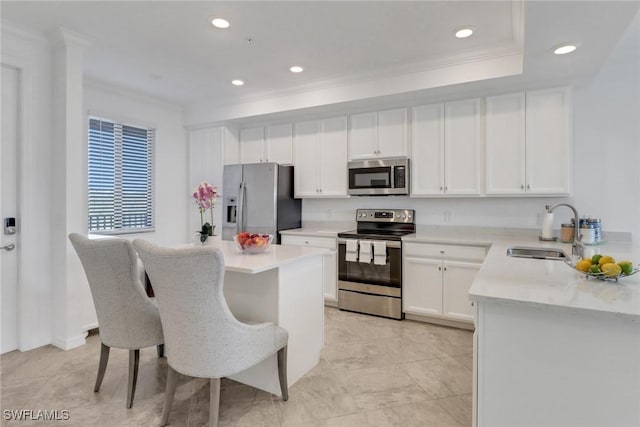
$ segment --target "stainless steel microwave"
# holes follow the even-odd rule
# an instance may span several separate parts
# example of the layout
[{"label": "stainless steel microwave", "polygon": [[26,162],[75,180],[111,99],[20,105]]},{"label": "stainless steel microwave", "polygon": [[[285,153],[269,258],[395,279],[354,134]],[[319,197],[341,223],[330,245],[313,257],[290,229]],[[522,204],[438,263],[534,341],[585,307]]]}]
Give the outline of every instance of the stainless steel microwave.
[{"label": "stainless steel microwave", "polygon": [[348,194],[364,196],[367,195],[409,195],[409,158],[391,158],[348,162]]}]

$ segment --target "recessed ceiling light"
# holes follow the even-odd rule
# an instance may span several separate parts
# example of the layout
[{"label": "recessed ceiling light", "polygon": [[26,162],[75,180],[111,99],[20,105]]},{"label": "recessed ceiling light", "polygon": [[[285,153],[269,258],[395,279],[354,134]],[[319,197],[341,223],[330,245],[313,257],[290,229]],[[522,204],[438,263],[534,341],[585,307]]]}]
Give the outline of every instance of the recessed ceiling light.
[{"label": "recessed ceiling light", "polygon": [[211,18],[211,23],[214,27],[222,29],[225,29],[229,27],[231,25],[230,24],[227,20],[220,18],[213,18],[212,20]]},{"label": "recessed ceiling light", "polygon": [[472,28],[460,28],[462,29],[458,29],[455,33],[455,36],[458,38],[466,38],[472,35],[474,31]]},{"label": "recessed ceiling light", "polygon": [[576,50],[577,46],[574,44],[562,44],[564,45],[557,46],[554,50],[554,54],[559,55],[567,54],[572,52]]},{"label": "recessed ceiling light", "polygon": [[292,66],[291,68],[290,66],[290,71],[294,73],[299,73],[303,71],[304,70],[303,67],[299,66]]},{"label": "recessed ceiling light", "polygon": [[244,81],[237,79],[234,80],[233,79],[231,83],[236,86],[240,86],[244,85]]}]

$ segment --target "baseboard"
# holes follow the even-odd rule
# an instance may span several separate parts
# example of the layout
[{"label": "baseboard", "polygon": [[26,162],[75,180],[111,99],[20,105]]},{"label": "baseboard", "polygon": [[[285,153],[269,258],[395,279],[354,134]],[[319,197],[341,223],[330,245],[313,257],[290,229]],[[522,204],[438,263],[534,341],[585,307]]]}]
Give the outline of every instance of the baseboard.
[{"label": "baseboard", "polygon": [[409,320],[431,323],[435,324],[463,329],[471,330],[471,331],[475,330],[474,324],[468,322],[445,319],[420,315],[410,314],[405,314],[405,318]]},{"label": "baseboard", "polygon": [[63,350],[70,350],[74,348],[82,346],[86,343],[86,338],[89,333],[85,331],[80,334],[76,336],[67,338],[68,339],[54,338],[52,341],[52,345],[59,348]]},{"label": "baseboard", "polygon": [[329,299],[325,299],[324,301],[324,305],[326,306],[333,307],[338,307],[338,302],[337,300]]}]

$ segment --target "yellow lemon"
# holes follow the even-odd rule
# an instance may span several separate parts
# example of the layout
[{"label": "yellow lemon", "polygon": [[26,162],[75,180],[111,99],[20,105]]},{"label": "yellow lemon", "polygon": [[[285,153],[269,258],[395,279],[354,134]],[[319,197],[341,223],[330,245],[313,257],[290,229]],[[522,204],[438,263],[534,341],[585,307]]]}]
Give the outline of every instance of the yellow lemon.
[{"label": "yellow lemon", "polygon": [[633,271],[633,263],[630,261],[625,261],[627,260],[618,262],[618,266],[621,268],[622,272],[626,275],[630,275]]},{"label": "yellow lemon", "polygon": [[615,263],[615,261],[613,258],[613,257],[605,255],[606,256],[602,256],[599,260],[598,263],[602,270],[603,265],[611,263]]},{"label": "yellow lemon", "polygon": [[576,263],[576,268],[578,271],[585,272],[589,271],[589,267],[590,268],[592,264],[590,259],[582,259]]},{"label": "yellow lemon", "polygon": [[609,277],[616,277],[620,275],[622,271],[621,267],[616,264],[612,263],[608,263],[601,266],[601,269],[604,274]]}]

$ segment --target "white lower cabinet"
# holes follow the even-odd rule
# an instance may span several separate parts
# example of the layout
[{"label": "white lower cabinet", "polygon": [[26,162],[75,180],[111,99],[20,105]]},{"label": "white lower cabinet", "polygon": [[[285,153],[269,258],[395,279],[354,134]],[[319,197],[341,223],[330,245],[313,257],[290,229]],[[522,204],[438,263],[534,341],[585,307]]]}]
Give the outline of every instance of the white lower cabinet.
[{"label": "white lower cabinet", "polygon": [[335,238],[327,237],[308,236],[300,235],[282,235],[281,244],[285,244],[312,247],[325,248],[330,250],[323,257],[323,289],[325,302],[331,305],[337,304],[337,242]]},{"label": "white lower cabinet", "polygon": [[437,244],[407,243],[404,245],[403,278],[403,309],[405,313],[473,323],[474,319],[473,308],[468,298],[468,292],[471,285],[486,253],[486,247]]}]

